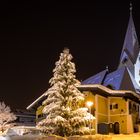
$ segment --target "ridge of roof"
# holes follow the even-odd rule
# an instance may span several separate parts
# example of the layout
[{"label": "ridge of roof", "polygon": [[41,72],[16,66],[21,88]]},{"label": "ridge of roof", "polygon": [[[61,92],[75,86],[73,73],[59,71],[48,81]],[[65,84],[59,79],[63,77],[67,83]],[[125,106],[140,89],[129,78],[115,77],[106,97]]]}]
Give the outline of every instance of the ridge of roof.
[{"label": "ridge of roof", "polygon": [[91,89],[96,88],[98,88],[112,95],[118,95],[116,94],[120,95],[127,94],[131,94],[140,100],[140,95],[134,92],[135,91],[127,90],[113,90],[108,88],[104,86],[99,84],[93,84],[95,85],[88,84],[90,85],[86,84],[88,85],[80,85],[76,87],[80,89],[84,88],[82,89],[87,88],[93,88]]}]

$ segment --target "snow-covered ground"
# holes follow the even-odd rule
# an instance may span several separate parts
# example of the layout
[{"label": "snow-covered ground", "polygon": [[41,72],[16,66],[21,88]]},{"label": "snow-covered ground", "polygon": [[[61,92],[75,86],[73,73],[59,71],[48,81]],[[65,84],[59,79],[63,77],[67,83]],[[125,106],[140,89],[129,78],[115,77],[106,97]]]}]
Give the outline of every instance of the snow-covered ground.
[{"label": "snow-covered ground", "polygon": [[10,136],[3,137],[5,136],[0,136],[0,140],[41,140],[41,137],[39,136],[27,135],[25,136],[14,136],[8,137]]},{"label": "snow-covered ground", "polygon": [[139,134],[135,134],[127,135],[114,135],[112,136],[112,140],[140,140],[140,132]]},{"label": "snow-covered ground", "polygon": [[16,136],[8,137],[4,137],[0,136],[0,140],[51,140],[49,139],[54,140],[140,140],[140,133],[136,134],[126,135],[101,135],[85,136],[81,137],[79,136],[67,138],[65,138],[57,136],[56,137],[54,136],[50,137],[52,138],[48,137],[39,136],[32,135]]}]

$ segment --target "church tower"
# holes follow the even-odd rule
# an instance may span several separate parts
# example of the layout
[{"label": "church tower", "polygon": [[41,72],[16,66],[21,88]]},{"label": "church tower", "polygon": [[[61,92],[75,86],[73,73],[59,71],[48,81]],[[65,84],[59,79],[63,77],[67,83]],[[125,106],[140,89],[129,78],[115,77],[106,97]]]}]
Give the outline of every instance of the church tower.
[{"label": "church tower", "polygon": [[130,14],[127,30],[125,37],[125,38],[124,42],[123,47],[120,58],[119,68],[126,66],[129,70],[131,72],[132,78],[134,78],[137,84],[140,86],[140,51],[139,44],[136,32],[134,23],[132,15],[132,4],[130,4]]}]

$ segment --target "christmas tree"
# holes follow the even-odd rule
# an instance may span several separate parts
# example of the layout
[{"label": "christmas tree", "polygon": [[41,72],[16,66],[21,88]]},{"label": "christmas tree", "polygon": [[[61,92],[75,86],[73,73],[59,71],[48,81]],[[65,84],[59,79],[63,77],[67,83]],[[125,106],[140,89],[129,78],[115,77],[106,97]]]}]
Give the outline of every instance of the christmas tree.
[{"label": "christmas tree", "polygon": [[43,132],[47,134],[54,134],[62,136],[79,135],[89,134],[92,129],[89,129],[88,125],[95,119],[89,112],[88,114],[88,109],[84,107],[82,107],[82,103],[84,100],[84,95],[77,89],[77,85],[81,84],[80,83],[77,79],[76,81],[76,76],[74,75],[76,71],[75,66],[75,64],[71,61],[73,57],[72,56],[69,52],[69,49],[64,49],[63,53],[60,54],[60,60],[56,62],[56,66],[53,71],[53,76],[50,80],[49,82],[51,86],[46,92],[47,98],[42,104],[44,105],[43,113],[46,115],[46,118],[38,123],[38,128]]}]

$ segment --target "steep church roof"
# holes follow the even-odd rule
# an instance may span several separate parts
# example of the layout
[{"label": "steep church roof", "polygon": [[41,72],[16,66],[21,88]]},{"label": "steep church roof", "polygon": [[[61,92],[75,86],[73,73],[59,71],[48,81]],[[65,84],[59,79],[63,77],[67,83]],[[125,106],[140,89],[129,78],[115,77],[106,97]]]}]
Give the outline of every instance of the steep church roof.
[{"label": "steep church roof", "polygon": [[119,90],[120,89],[124,74],[126,72],[126,68],[125,67],[121,67],[123,68],[118,69],[115,71],[108,74],[103,82],[103,85],[110,88],[117,90]]},{"label": "steep church roof", "polygon": [[95,75],[83,81],[82,84],[102,84],[103,80],[104,80],[105,76],[108,72],[107,68],[106,70],[104,70],[99,73],[98,73]]},{"label": "steep church roof", "polygon": [[139,45],[137,36],[134,23],[132,15],[132,5],[130,5],[130,15],[128,24],[127,31],[126,33],[124,42],[123,47],[120,58],[120,64],[119,64],[120,66],[126,62],[126,61],[130,60],[132,64],[135,64],[136,60],[138,56],[139,50]]}]

